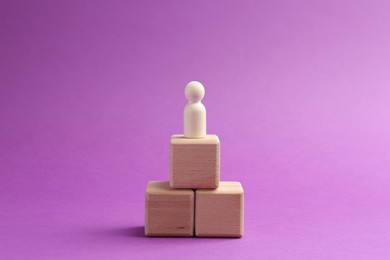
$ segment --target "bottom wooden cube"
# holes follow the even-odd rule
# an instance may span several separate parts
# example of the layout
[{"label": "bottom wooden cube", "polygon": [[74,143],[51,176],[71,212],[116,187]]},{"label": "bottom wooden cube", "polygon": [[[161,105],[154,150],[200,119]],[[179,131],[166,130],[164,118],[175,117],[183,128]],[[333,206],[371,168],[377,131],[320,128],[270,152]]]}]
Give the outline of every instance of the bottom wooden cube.
[{"label": "bottom wooden cube", "polygon": [[199,189],[196,190],[195,229],[196,236],[201,237],[239,237],[243,236],[244,230],[244,192],[240,182],[221,182],[218,188],[213,190]]},{"label": "bottom wooden cube", "polygon": [[159,182],[153,181],[148,183],[145,198],[145,236],[193,236],[194,232],[194,191],[190,189],[183,189],[177,190],[171,189],[168,182]]}]

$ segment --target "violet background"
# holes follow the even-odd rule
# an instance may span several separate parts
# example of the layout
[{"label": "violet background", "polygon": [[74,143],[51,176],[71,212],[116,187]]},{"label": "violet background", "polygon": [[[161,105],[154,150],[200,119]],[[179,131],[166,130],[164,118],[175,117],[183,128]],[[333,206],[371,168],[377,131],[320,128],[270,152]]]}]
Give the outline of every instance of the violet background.
[{"label": "violet background", "polygon": [[[7,259],[356,259],[390,259],[390,1],[384,1],[150,1],[0,1],[0,259]],[[182,131],[182,112],[185,105],[184,86],[189,80],[200,80],[206,87],[205,103],[208,114],[208,132],[217,134],[221,141],[221,179],[241,181],[245,190],[245,236],[240,239],[144,238],[144,189],[149,180],[167,180],[169,176],[169,137]]]}]

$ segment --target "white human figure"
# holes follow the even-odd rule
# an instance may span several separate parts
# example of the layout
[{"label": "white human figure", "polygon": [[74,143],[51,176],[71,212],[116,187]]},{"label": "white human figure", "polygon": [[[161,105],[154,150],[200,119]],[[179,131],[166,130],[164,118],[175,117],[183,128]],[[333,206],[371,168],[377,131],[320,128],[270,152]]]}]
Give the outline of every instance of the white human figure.
[{"label": "white human figure", "polygon": [[201,102],[205,93],[205,89],[201,83],[197,81],[191,81],[186,85],[185,90],[185,95],[189,102],[184,109],[184,137],[187,138],[198,138],[198,139],[206,137],[206,110],[205,106]]}]

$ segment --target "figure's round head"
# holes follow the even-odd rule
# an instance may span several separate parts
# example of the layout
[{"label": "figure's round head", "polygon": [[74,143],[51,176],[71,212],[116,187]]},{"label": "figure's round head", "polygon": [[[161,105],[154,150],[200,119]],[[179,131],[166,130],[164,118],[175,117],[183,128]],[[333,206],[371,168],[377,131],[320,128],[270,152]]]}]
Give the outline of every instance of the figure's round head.
[{"label": "figure's round head", "polygon": [[185,88],[185,95],[187,99],[191,102],[198,102],[202,100],[204,96],[205,92],[205,90],[203,86],[200,82],[196,81],[192,81],[188,83]]}]

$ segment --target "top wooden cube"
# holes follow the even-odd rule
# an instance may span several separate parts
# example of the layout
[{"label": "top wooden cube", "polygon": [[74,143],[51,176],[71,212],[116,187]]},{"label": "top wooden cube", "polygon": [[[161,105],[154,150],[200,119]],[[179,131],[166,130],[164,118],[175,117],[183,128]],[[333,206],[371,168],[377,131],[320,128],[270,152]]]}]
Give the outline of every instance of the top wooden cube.
[{"label": "top wooden cube", "polygon": [[172,135],[170,143],[170,186],[173,188],[216,188],[219,186],[220,176],[220,142],[218,136],[214,135],[208,135],[204,138],[200,139],[190,139],[186,138],[182,135]]}]

